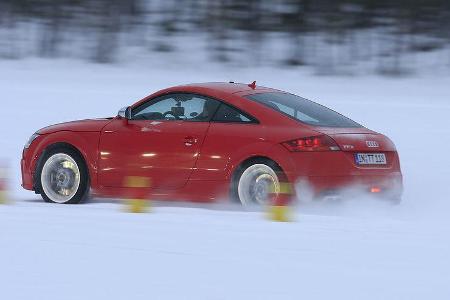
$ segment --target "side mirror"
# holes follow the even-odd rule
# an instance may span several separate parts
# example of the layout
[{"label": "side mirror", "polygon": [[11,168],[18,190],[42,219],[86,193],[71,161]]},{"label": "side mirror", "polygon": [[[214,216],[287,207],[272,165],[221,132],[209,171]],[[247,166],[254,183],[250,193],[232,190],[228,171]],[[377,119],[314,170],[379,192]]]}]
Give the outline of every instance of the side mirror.
[{"label": "side mirror", "polygon": [[118,117],[121,118],[128,120],[132,119],[131,118],[131,108],[129,107],[125,107],[121,109],[120,109],[118,113]]}]

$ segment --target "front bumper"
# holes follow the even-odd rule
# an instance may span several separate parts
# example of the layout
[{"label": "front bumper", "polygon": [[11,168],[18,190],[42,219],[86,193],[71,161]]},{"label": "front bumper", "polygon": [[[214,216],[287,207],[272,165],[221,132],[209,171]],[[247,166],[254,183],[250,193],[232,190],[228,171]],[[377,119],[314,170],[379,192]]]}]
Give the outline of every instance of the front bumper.
[{"label": "front bumper", "polygon": [[33,175],[31,171],[31,168],[28,167],[25,159],[23,158],[22,157],[21,164],[22,184],[23,189],[32,190],[34,189],[33,184]]}]

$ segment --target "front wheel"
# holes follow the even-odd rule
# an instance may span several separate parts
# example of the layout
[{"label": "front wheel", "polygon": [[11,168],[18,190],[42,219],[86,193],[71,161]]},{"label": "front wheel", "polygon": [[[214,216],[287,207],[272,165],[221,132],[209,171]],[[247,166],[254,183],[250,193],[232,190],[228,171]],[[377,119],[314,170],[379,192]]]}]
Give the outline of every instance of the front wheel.
[{"label": "front wheel", "polygon": [[88,173],[83,158],[76,152],[70,149],[61,148],[50,151],[43,157],[42,162],[38,168],[37,179],[42,198],[47,202],[65,204],[74,204],[79,203],[87,197],[89,186]]},{"label": "front wheel", "polygon": [[275,166],[271,166],[267,163],[254,163],[241,169],[237,175],[237,184],[234,185],[236,190],[234,191],[241,204],[245,206],[252,205],[267,205],[277,196],[280,191],[280,186],[279,177],[274,169],[276,169]]}]

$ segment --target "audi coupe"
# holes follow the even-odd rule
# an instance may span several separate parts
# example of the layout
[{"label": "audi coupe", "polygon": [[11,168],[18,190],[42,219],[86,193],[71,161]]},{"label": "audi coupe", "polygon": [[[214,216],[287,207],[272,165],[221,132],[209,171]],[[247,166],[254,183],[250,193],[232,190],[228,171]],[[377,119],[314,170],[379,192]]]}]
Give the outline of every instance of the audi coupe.
[{"label": "audi coupe", "polygon": [[40,194],[45,201],[55,203],[80,203],[90,195],[116,198],[127,197],[155,199],[179,199],[206,202],[221,199],[231,199],[244,205],[263,204],[282,194],[288,193],[292,198],[301,199],[303,191],[297,186],[307,186],[315,199],[338,194],[351,187],[358,187],[362,192],[398,202],[402,193],[402,176],[397,151],[391,140],[324,106],[290,93],[256,85],[230,82],[192,84],[173,87],[159,91],[121,110],[116,117],[83,120],[54,125],[38,130],[25,145],[21,164],[23,188]]}]

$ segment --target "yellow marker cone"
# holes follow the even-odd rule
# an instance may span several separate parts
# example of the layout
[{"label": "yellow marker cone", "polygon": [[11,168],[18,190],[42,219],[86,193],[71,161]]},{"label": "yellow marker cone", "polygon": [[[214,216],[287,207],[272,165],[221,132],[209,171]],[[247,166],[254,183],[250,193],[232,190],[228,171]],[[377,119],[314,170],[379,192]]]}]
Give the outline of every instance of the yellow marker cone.
[{"label": "yellow marker cone", "polygon": [[127,207],[127,211],[131,213],[144,213],[149,211],[150,209],[150,200],[136,199],[127,199],[126,201]]},{"label": "yellow marker cone", "polygon": [[292,220],[291,215],[291,210],[289,206],[281,205],[270,205],[268,209],[268,218],[273,221],[280,222],[289,222]]},{"label": "yellow marker cone", "polygon": [[150,187],[151,183],[150,179],[146,177],[134,176],[129,176],[125,178],[124,186],[131,190],[132,197],[126,197],[125,201],[126,207],[126,211],[132,213],[144,213],[149,211],[151,207],[151,201],[145,197],[145,193],[142,192],[143,189]]},{"label": "yellow marker cone", "polygon": [[138,176],[127,176],[125,179],[125,187],[132,188],[146,188],[150,187],[150,179],[146,177]]},{"label": "yellow marker cone", "polygon": [[293,220],[292,215],[292,210],[289,205],[291,200],[292,190],[292,186],[288,183],[284,183],[280,183],[278,189],[274,186],[272,187],[271,192],[273,194],[273,198],[267,209],[267,219],[278,222],[289,222]]},{"label": "yellow marker cone", "polygon": [[5,204],[7,203],[7,199],[6,192],[2,190],[0,192],[0,204]]}]

